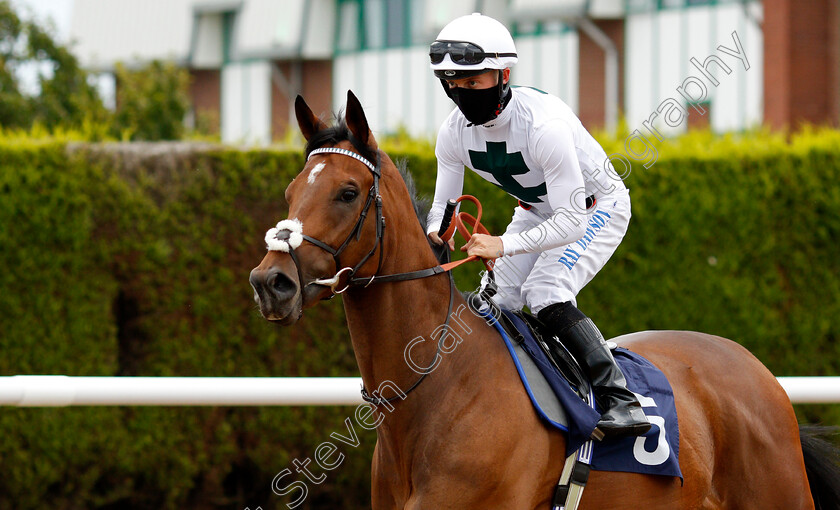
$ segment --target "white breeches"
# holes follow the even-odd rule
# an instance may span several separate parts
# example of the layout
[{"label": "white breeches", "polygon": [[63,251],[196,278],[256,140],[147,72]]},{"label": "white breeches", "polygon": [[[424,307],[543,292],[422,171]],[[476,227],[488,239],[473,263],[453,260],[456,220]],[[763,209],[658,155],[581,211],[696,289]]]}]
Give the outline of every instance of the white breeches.
[{"label": "white breeches", "polygon": [[[569,301],[576,305],[576,295],[598,272],[606,263],[615,251],[626,233],[631,215],[629,192],[624,191],[599,198],[596,204],[587,211],[587,228],[585,236],[579,240],[566,245],[539,253],[526,253],[502,257],[497,260],[494,271],[498,292],[493,301],[503,308],[517,310],[527,305],[532,313],[536,314],[543,308],[554,303]],[[506,229],[506,234],[515,234],[530,229],[544,221],[542,217],[516,206],[512,221]]]}]

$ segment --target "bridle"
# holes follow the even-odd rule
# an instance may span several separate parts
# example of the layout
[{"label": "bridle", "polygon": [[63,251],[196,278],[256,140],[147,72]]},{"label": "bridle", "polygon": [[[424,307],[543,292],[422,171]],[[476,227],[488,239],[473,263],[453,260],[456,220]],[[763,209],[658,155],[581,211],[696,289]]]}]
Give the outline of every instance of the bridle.
[{"label": "bridle", "polygon": [[[319,279],[307,284],[324,285],[330,286],[334,294],[339,294],[345,291],[352,285],[360,284],[360,279],[354,277],[355,273],[371,258],[377,249],[383,245],[385,229],[385,219],[382,213],[382,200],[379,188],[379,183],[381,175],[381,156],[379,151],[376,152],[376,164],[371,163],[368,159],[355,152],[345,149],[334,147],[323,147],[314,150],[309,153],[307,160],[318,154],[341,154],[350,157],[366,165],[373,175],[373,182],[368,192],[365,204],[354,226],[344,241],[337,249],[319,240],[304,234],[303,239],[331,254],[334,260],[336,268],[336,273],[331,279]],[[356,242],[360,239],[364,223],[372,204],[375,204],[375,220],[376,236],[373,247],[354,267],[345,267],[341,269],[340,255],[355,237]],[[382,268],[384,250],[380,249],[378,266],[374,276],[369,279],[365,285],[369,285]],[[347,285],[339,290],[335,290],[343,273],[347,273]],[[294,261],[300,276],[300,267],[297,260]],[[301,286],[304,281],[300,280]]]},{"label": "bridle", "polygon": [[[336,267],[336,274],[331,278],[314,280],[305,285],[318,285],[330,287],[333,293],[330,297],[344,292],[352,286],[362,285],[366,287],[374,283],[405,281],[423,278],[449,272],[450,288],[450,296],[447,314],[438,342],[434,360],[438,359],[443,341],[447,336],[454,303],[455,285],[450,270],[457,266],[478,258],[474,256],[425,269],[386,275],[378,274],[382,267],[384,250],[385,219],[382,213],[382,200],[379,183],[381,175],[381,152],[377,150],[375,164],[357,152],[337,147],[322,147],[312,150],[307,156],[307,161],[315,154],[338,154],[350,157],[364,164],[371,172],[374,180],[369,190],[365,204],[354,226],[343,243],[337,249],[300,231],[300,241],[306,241],[332,254]],[[372,204],[375,204],[376,239],[372,248],[354,267],[341,267],[340,256],[354,238],[358,241],[361,236],[362,229]],[[461,196],[458,201],[466,199],[474,202],[478,208],[478,214],[476,218],[466,213],[457,213],[453,225],[444,225],[442,239],[449,239],[456,227],[467,240],[471,236],[463,223],[471,224],[475,232],[487,234],[487,230],[480,224],[481,210],[480,203],[472,196]],[[402,398],[418,387],[437,365],[433,361],[429,369],[425,370],[412,386],[401,394],[386,398],[370,393],[362,386],[361,391],[363,400],[375,406],[388,405],[398,398]],[[281,228],[275,232],[276,240],[283,241],[281,251],[288,251],[296,267],[301,292],[304,286],[301,267],[295,250],[300,244],[291,242],[292,230],[285,228]],[[373,255],[379,247],[379,261],[376,272],[370,277],[354,277],[356,273]],[[447,205],[449,209],[444,224],[453,216],[456,200]],[[343,288],[337,290],[338,283],[346,272],[347,282]],[[492,261],[483,260],[492,281]],[[488,302],[492,294],[483,289],[482,294]],[[359,145],[351,136],[350,142],[357,150]]]},{"label": "bridle", "polygon": [[[374,283],[379,283],[417,279],[444,273],[448,269],[439,265],[434,267],[421,270],[387,275],[380,275],[384,257],[383,245],[386,228],[385,218],[382,213],[383,204],[380,192],[381,164],[381,153],[377,150],[375,164],[357,152],[337,147],[323,147],[312,150],[307,156],[307,160],[318,154],[338,154],[350,157],[364,164],[373,175],[373,182],[368,192],[365,204],[355,224],[343,242],[336,249],[321,240],[302,233],[302,239],[331,254],[335,262],[336,274],[330,278],[313,280],[305,285],[318,285],[330,287],[334,295],[343,293],[352,286],[368,286]],[[375,228],[376,236],[373,246],[368,252],[354,267],[342,266],[340,256],[354,238],[359,241],[365,221],[373,204],[375,204]],[[356,277],[357,272],[376,252],[379,247],[379,260],[374,276]],[[289,251],[297,270],[300,284],[303,285],[302,273],[294,247],[289,246]],[[288,239],[288,233],[281,229],[276,235],[282,240]],[[341,278],[347,278],[344,287],[338,288]]]},{"label": "bridle", "polygon": [[[302,239],[331,254],[336,266],[336,274],[330,278],[313,280],[305,285],[318,285],[330,287],[333,293],[330,297],[344,292],[352,286],[362,285],[366,287],[374,283],[380,283],[413,280],[448,272],[454,265],[440,266],[407,272],[379,276],[384,257],[384,249],[385,219],[382,213],[382,198],[380,192],[381,164],[381,152],[377,150],[375,164],[363,156],[350,150],[336,147],[323,147],[312,150],[307,157],[307,161],[313,156],[319,154],[338,154],[350,157],[364,164],[373,175],[373,182],[369,190],[365,204],[355,224],[344,241],[337,249],[315,238],[300,232]],[[355,237],[356,242],[361,238],[362,229],[372,204],[375,204],[375,215],[376,237],[373,246],[363,258],[353,267],[342,267],[340,256]],[[361,390],[363,399],[375,406],[389,404],[399,398],[403,398],[417,387],[434,368],[430,368],[422,373],[412,386],[401,394],[388,398],[369,394],[363,385]],[[289,241],[292,233],[289,229],[281,229],[276,232],[276,239],[283,241],[295,265],[301,292],[304,286],[301,267],[295,249],[300,246],[295,246]],[[446,318],[438,344],[434,360],[440,355],[442,342],[448,333],[455,295],[454,280],[449,272],[450,286],[450,300]],[[379,247],[379,260],[376,272],[370,277],[355,277],[356,273],[373,255]],[[337,290],[339,282],[344,275],[347,279],[345,286]],[[351,140],[355,148],[358,145]],[[436,367],[434,363],[429,367]]]}]

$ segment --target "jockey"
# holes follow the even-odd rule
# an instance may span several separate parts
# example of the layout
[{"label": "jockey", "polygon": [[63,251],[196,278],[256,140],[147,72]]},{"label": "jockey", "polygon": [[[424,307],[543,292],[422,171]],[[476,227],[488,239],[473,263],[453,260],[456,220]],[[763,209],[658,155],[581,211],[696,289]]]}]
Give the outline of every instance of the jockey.
[{"label": "jockey", "polygon": [[520,309],[525,305],[553,331],[588,373],[602,416],[597,427],[608,437],[642,435],[651,427],[635,395],[626,388],[626,382],[597,326],[576,307],[576,295],[606,263],[624,237],[631,214],[629,191],[612,170],[604,150],[582,125],[569,106],[556,97],[531,88],[511,88],[510,69],[517,61],[516,47],[507,29],[497,20],[477,13],[457,18],[445,26],[430,47],[431,68],[456,107],[439,128],[435,151],[438,167],[434,202],[428,217],[428,236],[433,243],[443,244],[438,234],[447,200],[462,195],[465,165],[520,201],[503,236],[474,234],[464,248],[471,255],[498,259],[494,268],[499,289],[493,301],[505,309]]}]

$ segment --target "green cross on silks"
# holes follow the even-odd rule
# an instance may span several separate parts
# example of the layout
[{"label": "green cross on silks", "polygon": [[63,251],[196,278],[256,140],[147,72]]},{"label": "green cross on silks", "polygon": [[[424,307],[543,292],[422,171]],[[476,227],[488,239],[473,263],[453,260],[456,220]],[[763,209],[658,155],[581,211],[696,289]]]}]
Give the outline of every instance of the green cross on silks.
[{"label": "green cross on silks", "polygon": [[523,187],[513,176],[527,174],[530,170],[526,165],[522,156],[521,152],[507,153],[506,148],[506,142],[486,142],[487,152],[482,152],[470,150],[468,151],[473,168],[491,173],[497,182],[500,188],[522,201],[528,203],[542,203],[540,196],[546,195],[547,191],[545,183],[529,188]]}]

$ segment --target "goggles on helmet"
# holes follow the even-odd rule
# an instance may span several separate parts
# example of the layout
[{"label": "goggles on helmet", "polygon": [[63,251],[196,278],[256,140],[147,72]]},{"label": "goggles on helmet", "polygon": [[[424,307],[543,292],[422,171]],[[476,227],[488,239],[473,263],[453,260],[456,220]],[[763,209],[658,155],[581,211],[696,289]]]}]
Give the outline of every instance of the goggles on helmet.
[{"label": "goggles on helmet", "polygon": [[485,58],[516,57],[517,53],[487,53],[479,46],[473,43],[461,41],[435,41],[431,44],[429,55],[432,64],[438,64],[442,62],[446,54],[449,54],[452,62],[462,65],[474,65],[483,62]]}]

